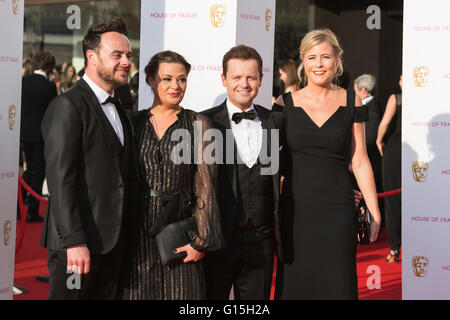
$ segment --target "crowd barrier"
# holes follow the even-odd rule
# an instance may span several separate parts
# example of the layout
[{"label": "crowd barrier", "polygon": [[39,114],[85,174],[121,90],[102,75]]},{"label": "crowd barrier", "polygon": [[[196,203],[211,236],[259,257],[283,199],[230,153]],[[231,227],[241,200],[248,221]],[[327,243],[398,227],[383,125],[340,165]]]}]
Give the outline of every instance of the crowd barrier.
[{"label": "crowd barrier", "polygon": [[[32,196],[41,202],[47,205],[48,200],[44,198],[37,193],[29,187],[19,174],[18,193],[18,198],[21,221],[17,239],[16,242],[16,256],[19,251],[22,245],[25,233],[26,221],[26,213],[24,207],[22,195],[21,188],[22,187]],[[402,193],[400,188],[395,190],[376,194],[378,198],[382,198]],[[273,282],[270,296],[270,300],[274,300],[274,292],[273,288],[276,288]],[[274,262],[274,272],[276,275],[277,265],[277,258],[275,255]],[[272,280],[275,281],[275,278]]]}]

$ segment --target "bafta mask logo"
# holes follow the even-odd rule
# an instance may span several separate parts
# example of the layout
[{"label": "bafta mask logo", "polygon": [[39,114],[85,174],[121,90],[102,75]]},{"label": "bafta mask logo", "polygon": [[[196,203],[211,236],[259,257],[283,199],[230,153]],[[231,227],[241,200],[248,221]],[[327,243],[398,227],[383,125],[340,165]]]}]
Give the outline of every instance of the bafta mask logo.
[{"label": "bafta mask logo", "polygon": [[223,27],[225,20],[227,11],[227,7],[225,5],[219,4],[215,4],[210,7],[210,17],[213,27],[218,28]]},{"label": "bafta mask logo", "polygon": [[429,68],[425,66],[417,66],[413,71],[413,75],[414,83],[416,87],[424,87],[427,85],[430,71],[429,72]]},{"label": "bafta mask logo", "polygon": [[266,8],[265,15],[265,25],[266,31],[270,31],[271,25],[272,14],[272,10],[268,8],[267,10]]},{"label": "bafta mask logo", "polygon": [[15,121],[16,113],[16,107],[14,105],[10,105],[10,106],[8,110],[8,120],[9,128],[10,130],[14,130]]},{"label": "bafta mask logo", "polygon": [[10,220],[6,220],[4,223],[3,229],[4,241],[4,245],[7,246],[10,244],[10,240],[12,228],[12,224]]},{"label": "bafta mask logo", "polygon": [[412,169],[414,180],[417,182],[423,182],[425,181],[427,177],[428,167],[428,163],[424,161],[414,161],[412,165]]},{"label": "bafta mask logo", "polygon": [[17,15],[19,11],[19,1],[21,0],[12,0],[12,11],[14,15]]},{"label": "bafta mask logo", "polygon": [[412,264],[414,275],[419,278],[422,278],[426,276],[428,272],[429,264],[429,260],[427,257],[421,256],[414,256],[412,259]]}]

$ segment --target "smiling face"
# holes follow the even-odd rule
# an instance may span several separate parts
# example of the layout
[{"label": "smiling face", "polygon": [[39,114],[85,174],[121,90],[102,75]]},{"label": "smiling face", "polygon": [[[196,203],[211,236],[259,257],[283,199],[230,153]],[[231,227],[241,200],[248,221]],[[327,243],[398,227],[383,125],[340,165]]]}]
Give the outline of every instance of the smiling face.
[{"label": "smiling face", "polygon": [[262,77],[259,72],[258,62],[254,59],[247,60],[237,59],[230,59],[227,63],[227,68],[226,75],[222,74],[222,81],[223,85],[227,90],[227,96],[231,103],[243,110],[245,110],[251,106],[255,97],[257,96],[259,89],[261,85]]},{"label": "smiling face", "polygon": [[177,107],[181,102],[184,96],[187,86],[187,72],[185,66],[180,63],[170,63],[164,62],[159,64],[158,72],[153,78],[149,76],[148,81],[152,89],[155,96],[155,101],[157,104],[161,104],[171,108]]},{"label": "smiling face", "polygon": [[336,73],[338,65],[340,61],[340,57],[336,55],[332,46],[328,42],[324,41],[319,44],[312,47],[307,51],[302,59],[305,72],[309,83],[322,86],[331,85],[333,79]]},{"label": "smiling face", "polygon": [[103,34],[102,35],[100,44],[97,51],[92,50],[88,50],[86,54],[89,60],[88,67],[93,67],[100,81],[104,83],[108,87],[114,89],[127,83],[129,70],[131,65],[131,49],[129,40],[123,35],[117,32],[108,32]]}]

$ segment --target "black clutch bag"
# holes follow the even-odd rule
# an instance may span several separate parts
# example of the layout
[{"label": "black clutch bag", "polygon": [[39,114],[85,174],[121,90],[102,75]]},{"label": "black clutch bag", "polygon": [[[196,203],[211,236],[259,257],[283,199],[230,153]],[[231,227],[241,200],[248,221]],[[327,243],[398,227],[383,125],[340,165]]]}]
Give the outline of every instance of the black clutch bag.
[{"label": "black clutch bag", "polygon": [[196,232],[196,228],[195,217],[191,217],[167,225],[155,236],[157,243],[158,249],[163,266],[172,265],[178,263],[185,259],[187,255],[186,252],[183,252],[178,254],[173,252],[175,249],[186,245],[191,242],[191,234]]},{"label": "black clutch bag", "polygon": [[358,240],[361,245],[366,245],[370,243],[370,213],[364,201],[362,199],[357,209],[357,234]]}]

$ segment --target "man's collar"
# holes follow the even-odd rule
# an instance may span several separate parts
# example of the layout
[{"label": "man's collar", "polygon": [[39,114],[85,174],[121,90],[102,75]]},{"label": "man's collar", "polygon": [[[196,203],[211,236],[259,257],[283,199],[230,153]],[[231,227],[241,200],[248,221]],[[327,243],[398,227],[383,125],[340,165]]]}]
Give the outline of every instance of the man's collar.
[{"label": "man's collar", "polygon": [[48,78],[47,74],[42,70],[40,69],[36,70],[34,70],[34,72],[32,73],[44,76],[47,80]]},{"label": "man's collar", "polygon": [[[228,116],[230,120],[232,119],[232,115],[235,113],[243,112],[243,110],[242,110],[236,106],[228,99],[226,101],[226,105],[228,112]],[[251,110],[255,110],[253,102],[252,105],[244,111],[246,112]]]},{"label": "man's collar", "polygon": [[373,98],[374,100],[374,96],[369,96],[363,99],[362,100],[362,104],[365,105],[371,101]]},{"label": "man's collar", "polygon": [[[82,78],[89,86],[92,90],[96,96],[100,104],[101,104],[111,95],[96,84],[88,77],[86,73],[85,73]],[[112,95],[113,97],[114,95],[114,91]]]}]

